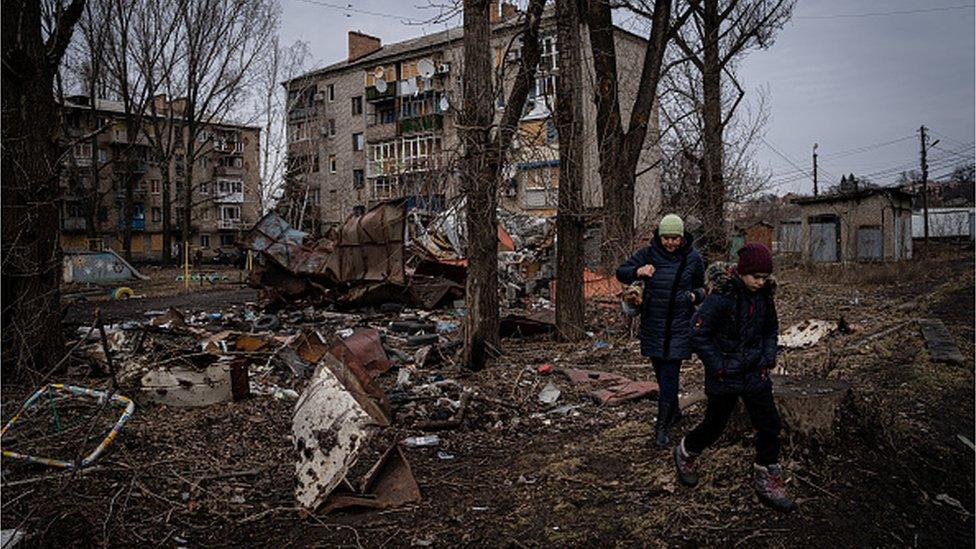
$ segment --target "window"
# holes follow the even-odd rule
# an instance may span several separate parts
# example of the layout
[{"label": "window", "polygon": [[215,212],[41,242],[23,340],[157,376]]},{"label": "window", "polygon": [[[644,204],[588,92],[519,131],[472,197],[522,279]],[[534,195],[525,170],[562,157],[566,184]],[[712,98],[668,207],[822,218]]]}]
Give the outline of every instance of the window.
[{"label": "window", "polygon": [[99,163],[104,163],[108,162],[108,153],[106,149],[99,148],[98,153],[98,159]]},{"label": "window", "polygon": [[210,235],[208,234],[201,234],[200,237],[200,246],[204,248],[209,248],[210,246]]},{"label": "window", "polygon": [[154,222],[162,222],[162,209],[158,207],[151,207],[151,220]]},{"label": "window", "polygon": [[127,135],[127,129],[123,126],[115,126],[114,131],[115,140],[118,141],[125,142]]},{"label": "window", "polygon": [[317,187],[310,190],[308,199],[309,203],[316,206],[320,205],[321,201],[321,189]]},{"label": "window", "polygon": [[161,181],[156,179],[152,179],[154,180],[150,180],[150,194],[161,194]]},{"label": "window", "polygon": [[363,189],[365,182],[364,171],[360,169],[354,169],[353,172],[353,185],[355,189]]},{"label": "window", "polygon": [[223,247],[227,247],[234,246],[236,239],[235,235],[231,234],[220,234],[220,245]]},{"label": "window", "polygon": [[210,191],[208,182],[201,182],[199,185],[198,190],[199,194],[205,195],[209,195],[209,191]]},{"label": "window", "polygon": [[364,148],[364,139],[362,133],[354,133],[352,135],[353,151],[362,151]]},{"label": "window", "polygon": [[220,218],[225,220],[232,219],[240,219],[240,206],[222,206],[220,209]]},{"label": "window", "polygon": [[394,108],[390,107],[386,107],[384,108],[378,108],[375,113],[375,117],[374,124],[385,124],[394,123],[396,119],[396,113]]},{"label": "window", "polygon": [[327,129],[329,137],[334,137],[336,134],[336,123],[335,119],[329,119]]},{"label": "window", "polygon": [[363,96],[356,96],[351,99],[352,104],[352,108],[351,112],[353,116],[363,115]]},{"label": "window", "polygon": [[218,195],[223,196],[230,194],[243,193],[242,181],[234,180],[218,180],[217,184],[218,188],[217,189]]},{"label": "window", "polygon": [[329,171],[333,174],[337,172],[337,162],[336,155],[332,154],[334,155],[329,155]]},{"label": "window", "polygon": [[333,84],[329,84],[327,85],[327,89],[328,101],[330,101],[331,102],[335,100],[335,85]]},{"label": "window", "polygon": [[387,178],[377,178],[373,184],[373,194],[372,198],[375,200],[387,200],[395,197],[395,185],[394,180]]},{"label": "window", "polygon": [[306,140],[311,138],[311,124],[307,122],[300,122],[291,126],[290,139],[291,142]]},{"label": "window", "polygon": [[[77,159],[90,159],[92,152],[92,147],[90,143],[79,143],[74,146],[73,151],[73,156]],[[99,152],[102,153],[101,149]]]},{"label": "window", "polygon": [[542,38],[541,43],[542,49],[539,64],[539,70],[545,72],[555,71],[557,68],[557,52],[556,36],[553,35]]},{"label": "window", "polygon": [[354,206],[352,215],[357,216],[363,216],[365,213],[365,206],[361,205]]}]

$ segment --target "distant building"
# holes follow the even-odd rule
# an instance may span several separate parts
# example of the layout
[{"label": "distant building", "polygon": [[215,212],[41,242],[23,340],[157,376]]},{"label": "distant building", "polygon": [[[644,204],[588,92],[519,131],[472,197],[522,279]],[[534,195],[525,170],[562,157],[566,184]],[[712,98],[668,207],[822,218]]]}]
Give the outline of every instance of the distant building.
[{"label": "distant building", "polygon": [[[134,260],[158,261],[162,255],[163,240],[162,211],[162,186],[164,169],[168,173],[171,200],[170,229],[174,246],[180,243],[186,163],[182,145],[167,166],[153,160],[153,154],[146,135],[126,136],[125,112],[120,102],[96,99],[93,109],[87,96],[67,97],[63,106],[66,130],[62,140],[73,145],[63,161],[62,188],[61,244],[64,249],[100,249],[107,246],[121,254],[123,247],[123,206],[125,190],[120,163],[124,148],[135,147],[137,163],[133,171],[140,176],[134,189],[131,253]],[[190,246],[192,250],[201,249],[206,257],[220,252],[234,253],[236,236],[256,222],[259,216],[259,128],[229,123],[207,124],[199,134],[197,146],[202,150],[195,163]],[[93,162],[98,163],[97,187],[101,196],[92,208]],[[168,102],[163,95],[156,98],[158,109],[179,108],[177,101]],[[100,129],[95,152],[86,136]],[[166,118],[154,121],[147,114],[146,131],[154,123],[167,124]],[[89,228],[89,217],[94,226]]]},{"label": "distant building", "polygon": [[737,250],[746,243],[761,243],[771,249],[773,248],[773,243],[774,227],[771,223],[764,221],[758,221],[747,225],[736,226],[734,231],[730,240],[731,244],[730,257],[735,258]]},{"label": "distant building", "polygon": [[[308,212],[324,226],[337,224],[380,200],[407,196],[413,204],[438,209],[460,193],[456,163],[459,147],[456,113],[462,99],[463,29],[456,28],[384,46],[378,38],[355,32],[348,33],[348,59],[284,82],[288,92],[288,168],[286,176],[286,196],[293,208]],[[542,57],[507,168],[503,172],[501,207],[540,216],[554,214],[557,203],[559,173],[558,136],[551,116],[558,77],[555,13],[547,8],[540,28]],[[581,31],[582,38],[584,134],[584,208],[602,205],[596,138],[592,59],[587,31]],[[510,3],[495,4],[492,19],[494,67],[505,72],[506,98],[521,59],[520,34],[522,17]],[[638,170],[635,217],[639,221],[655,216],[660,201],[656,111],[653,115]],[[621,81],[620,100],[625,127],[636,94],[646,40],[617,28],[616,44]],[[499,116],[505,106],[500,96],[496,105]]]},{"label": "distant building", "polygon": [[912,195],[896,188],[872,188],[849,193],[843,193],[797,198],[794,202],[801,207],[800,246],[803,260],[813,262],[883,261],[911,259],[912,255]]}]

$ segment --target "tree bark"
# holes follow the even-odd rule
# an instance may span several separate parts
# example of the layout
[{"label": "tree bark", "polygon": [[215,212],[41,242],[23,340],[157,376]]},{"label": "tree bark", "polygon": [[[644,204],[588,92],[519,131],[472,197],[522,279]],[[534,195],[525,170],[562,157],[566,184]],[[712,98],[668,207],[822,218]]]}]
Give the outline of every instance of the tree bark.
[{"label": "tree bark", "polygon": [[724,149],[723,144],[723,130],[721,96],[721,73],[719,36],[721,23],[718,11],[718,0],[704,0],[702,21],[704,33],[702,65],[703,103],[703,125],[704,133],[703,144],[704,184],[703,225],[705,241],[705,249],[711,261],[722,259],[727,255],[728,247],[724,213],[725,191],[723,164]]},{"label": "tree bark", "polygon": [[2,106],[2,176],[0,187],[2,202],[2,291],[3,295],[2,330],[2,375],[14,380],[30,371],[45,371],[58,361],[64,352],[60,320],[60,294],[61,256],[59,238],[59,169],[61,148],[57,140],[57,109],[54,97],[54,74],[70,39],[72,28],[82,13],[83,1],[75,0],[61,13],[47,44],[41,37],[41,3],[29,0],[5,1],[2,22]]},{"label": "tree bark", "polygon": [[585,335],[585,316],[583,282],[583,235],[585,228],[582,196],[583,120],[580,86],[582,79],[580,56],[580,17],[578,0],[557,0],[557,41],[559,45],[558,68],[560,77],[557,85],[556,121],[559,138],[559,178],[557,228],[556,313],[556,329],[560,338],[569,341],[579,340]]},{"label": "tree bark", "polygon": [[499,345],[498,284],[497,269],[497,175],[492,167],[490,129],[493,116],[490,47],[489,0],[464,0],[464,60],[462,128],[460,135],[463,150],[461,178],[467,201],[466,209],[468,270],[466,282],[466,313],[464,321],[464,342],[462,364],[468,369],[479,370],[485,367],[490,354],[498,353]]},{"label": "tree bark", "polygon": [[670,0],[656,0],[637,93],[626,132],[624,132],[620,110],[613,23],[609,0],[589,0],[588,20],[591,48],[596,76],[595,101],[597,109],[597,134],[600,163],[599,168],[603,194],[603,241],[601,245],[601,261],[606,269],[613,270],[629,256],[634,244],[634,229],[636,172],[651,120],[659,82],[664,51],[675,30],[691,14],[690,9],[672,25]]}]

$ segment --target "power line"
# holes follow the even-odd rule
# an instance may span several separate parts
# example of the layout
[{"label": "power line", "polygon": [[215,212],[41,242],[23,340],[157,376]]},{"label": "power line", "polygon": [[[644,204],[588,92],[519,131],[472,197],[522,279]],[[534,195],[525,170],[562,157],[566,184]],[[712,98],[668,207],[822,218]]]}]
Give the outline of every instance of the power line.
[{"label": "power line", "polygon": [[908,140],[915,139],[915,135],[909,135],[900,138],[870,145],[866,145],[843,151],[823,156],[822,159],[835,159],[853,155],[883,147]]},{"label": "power line", "polygon": [[[360,14],[391,19],[412,24],[421,24],[426,22],[420,20],[388,13],[377,12],[356,8],[351,3],[346,5],[335,4],[318,0],[295,0],[304,3]],[[347,18],[349,16],[347,12]]]},{"label": "power line", "polygon": [[[930,132],[935,134],[946,140],[951,142],[957,146],[967,146],[966,144],[951,137],[943,133],[933,129],[927,128]],[[972,145],[972,142],[969,144]]]},{"label": "power line", "polygon": [[[931,147],[939,150],[943,152],[951,154],[970,162],[974,160],[973,154],[965,155],[958,152],[948,150],[943,148],[936,145],[930,145]],[[975,146],[971,145],[965,148],[968,149],[973,149]]]},{"label": "power line", "polygon": [[[763,137],[760,137],[760,140],[769,148],[775,153],[786,161],[800,172],[804,172],[804,170],[798,166],[795,162],[786,155],[778,150]],[[804,175],[809,178],[812,183],[813,177],[809,172],[805,172]],[[775,185],[778,186],[782,184],[782,183]]]},{"label": "power line", "polygon": [[883,12],[874,12],[855,14],[838,14],[824,15],[794,16],[795,19],[827,20],[834,19],[844,19],[874,17],[901,15],[911,15],[967,9],[972,9],[976,7],[972,4],[960,5],[940,7],[924,9],[906,10]]}]

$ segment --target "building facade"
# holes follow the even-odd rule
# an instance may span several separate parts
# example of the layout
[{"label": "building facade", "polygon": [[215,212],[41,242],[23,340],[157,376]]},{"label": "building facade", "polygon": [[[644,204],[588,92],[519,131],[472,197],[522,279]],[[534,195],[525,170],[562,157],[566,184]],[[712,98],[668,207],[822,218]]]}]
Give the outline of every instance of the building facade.
[{"label": "building facade", "polygon": [[851,192],[798,198],[794,201],[801,208],[800,225],[800,251],[805,262],[895,261],[912,259],[912,195],[895,188],[875,188]]},{"label": "building facade", "polygon": [[[419,206],[440,207],[460,194],[456,169],[459,150],[456,114],[461,101],[463,65],[463,29],[456,28],[383,47],[380,39],[357,32],[348,33],[348,59],[284,82],[288,95],[288,165],[285,196],[291,196],[291,209],[300,209],[326,225],[334,225],[384,199],[406,197]],[[542,216],[556,213],[559,170],[558,136],[552,114],[556,96],[558,46],[554,13],[547,8],[541,26],[542,59],[501,184],[501,207]],[[521,58],[519,38],[523,14],[503,2],[492,15],[494,63],[505,93],[496,93],[497,116],[501,115]],[[586,29],[581,32],[583,69],[584,152],[584,206],[599,207],[602,203],[596,136],[596,108],[592,101],[595,76]],[[660,175],[655,163],[659,159],[657,114],[655,109],[638,172],[635,215],[638,227],[657,213]],[[646,40],[618,28],[616,39],[622,115],[625,128],[637,89]]]},{"label": "building facade", "polygon": [[[144,118],[142,135],[131,137],[127,135],[125,111],[121,103],[96,98],[94,106],[87,96],[71,96],[64,101],[64,142],[70,147],[63,159],[62,184],[61,244],[63,249],[99,249],[106,247],[123,253],[125,181],[129,175],[136,179],[133,192],[131,230],[131,257],[138,261],[159,261],[163,254],[163,184],[169,184],[171,250],[173,258],[180,258],[187,165],[185,142],[187,135],[178,116],[170,116],[168,109],[179,109],[179,101],[168,102],[164,96],[156,97],[156,119],[149,115]],[[260,214],[259,128],[229,123],[210,123],[198,132],[193,172],[190,238],[191,258],[199,252],[206,259],[221,255],[236,255],[235,242],[239,234],[254,225]],[[153,136],[154,124],[161,125],[159,135],[169,135],[174,142],[171,155],[162,155]],[[168,161],[156,160],[168,156]]]}]

